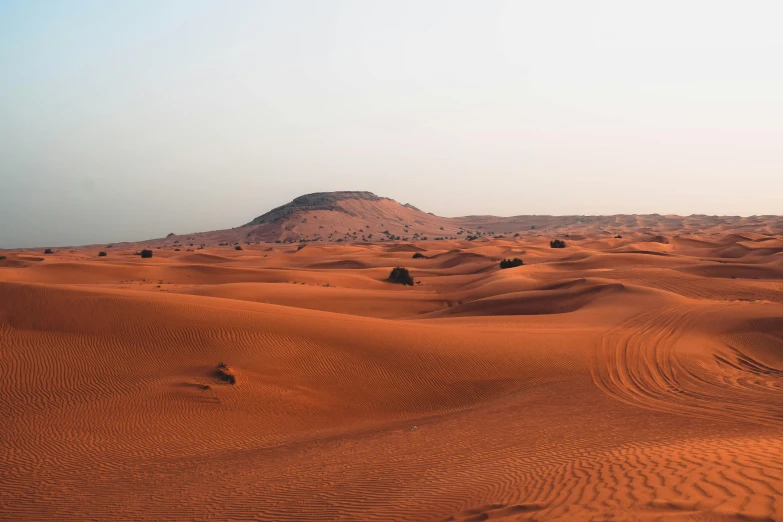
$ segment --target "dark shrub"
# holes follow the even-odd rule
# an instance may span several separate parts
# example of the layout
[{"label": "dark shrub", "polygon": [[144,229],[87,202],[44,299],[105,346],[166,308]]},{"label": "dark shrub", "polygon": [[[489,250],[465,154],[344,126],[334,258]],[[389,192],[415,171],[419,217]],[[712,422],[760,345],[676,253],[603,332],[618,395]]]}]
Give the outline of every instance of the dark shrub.
[{"label": "dark shrub", "polygon": [[414,282],[413,279],[406,268],[397,267],[392,270],[388,280],[400,284],[413,286]]},{"label": "dark shrub", "polygon": [[503,259],[500,263],[500,268],[503,269],[511,268],[524,265],[524,261],[518,258],[514,258],[512,259]]},{"label": "dark shrub", "polygon": [[235,250],[239,251],[242,250],[242,247],[238,245],[236,247],[235,245]]},{"label": "dark shrub", "polygon": [[141,258],[150,258],[154,255],[153,254],[152,250],[147,249],[143,249],[140,254],[141,256]]},{"label": "dark shrub", "polygon": [[7,256],[3,255],[0,255],[0,260],[3,260],[7,259]]},{"label": "dark shrub", "polygon": [[417,252],[413,254],[412,258],[415,259],[423,258],[425,259],[428,257],[419,252]]},{"label": "dark shrub", "polygon": [[622,238],[622,235],[619,235],[619,234],[614,237],[618,239]]},{"label": "dark shrub", "polygon": [[550,247],[553,248],[565,248],[567,244],[563,241],[558,239],[554,239],[556,240],[550,241]]},{"label": "dark shrub", "polygon": [[99,252],[98,255],[99,257],[103,257],[107,256],[107,253],[103,251]]},{"label": "dark shrub", "polygon": [[217,366],[216,374],[219,379],[232,385],[236,384],[236,377],[233,371],[229,366],[222,362],[220,362]]},{"label": "dark shrub", "polygon": [[49,248],[47,248],[46,250],[45,248],[44,254],[52,254],[53,252],[53,250]]}]

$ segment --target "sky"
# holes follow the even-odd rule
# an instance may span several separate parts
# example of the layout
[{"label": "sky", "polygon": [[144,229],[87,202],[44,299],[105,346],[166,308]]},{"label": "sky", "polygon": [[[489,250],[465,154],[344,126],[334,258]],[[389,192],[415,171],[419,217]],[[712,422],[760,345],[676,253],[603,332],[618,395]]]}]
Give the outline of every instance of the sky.
[{"label": "sky", "polygon": [[239,226],[303,193],[338,190],[368,190],[443,216],[469,215],[662,213],[740,215],[783,214],[783,1],[540,1],[391,0],[163,1],[0,0],[0,248],[72,245],[135,240]]}]

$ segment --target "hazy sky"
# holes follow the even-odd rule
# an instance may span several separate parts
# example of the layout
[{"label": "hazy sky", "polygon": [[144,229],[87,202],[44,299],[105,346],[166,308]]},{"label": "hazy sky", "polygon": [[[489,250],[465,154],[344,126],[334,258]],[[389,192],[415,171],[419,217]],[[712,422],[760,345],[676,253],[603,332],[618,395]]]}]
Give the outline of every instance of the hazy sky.
[{"label": "hazy sky", "polygon": [[732,1],[399,1],[74,1],[0,0],[0,247],[63,245],[140,239],[237,226],[305,192],[366,189],[441,215],[666,213],[783,214],[783,1]]}]

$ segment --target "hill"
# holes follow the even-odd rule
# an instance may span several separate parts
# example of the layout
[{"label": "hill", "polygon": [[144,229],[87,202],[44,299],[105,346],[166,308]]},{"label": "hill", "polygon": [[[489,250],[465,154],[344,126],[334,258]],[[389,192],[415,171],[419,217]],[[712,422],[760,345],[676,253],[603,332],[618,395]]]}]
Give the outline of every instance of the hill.
[{"label": "hill", "polygon": [[184,234],[169,234],[165,237],[136,242],[114,243],[113,246],[129,245],[191,249],[209,246],[238,246],[243,244],[320,242],[324,243],[447,240],[506,239],[546,236],[577,240],[587,237],[611,239],[618,235],[649,243],[654,250],[674,239],[687,241],[691,235],[723,235],[728,231],[758,237],[771,237],[783,233],[783,216],[718,216],[696,215],[684,216],[655,214],[591,216],[577,215],[552,216],[542,215],[520,215],[505,217],[489,215],[476,215],[448,218],[425,212],[408,203],[403,204],[367,191],[339,191],[306,194],[259,216],[243,225],[230,229]]},{"label": "hill", "polygon": [[546,235],[577,239],[585,235],[612,238],[617,235],[633,234],[637,239],[664,244],[673,236],[693,234],[723,234],[726,230],[771,235],[783,233],[783,216],[716,216],[698,215],[684,216],[653,214],[648,215],[568,216],[520,215],[506,217],[487,215],[476,215],[449,218],[427,213],[408,203],[403,204],[367,191],[338,191],[306,194],[259,216],[242,226],[231,229],[181,235],[173,235],[144,243],[156,246],[179,244],[207,245],[270,242],[294,243],[303,242],[364,242],[475,239],[501,236],[507,238]]}]

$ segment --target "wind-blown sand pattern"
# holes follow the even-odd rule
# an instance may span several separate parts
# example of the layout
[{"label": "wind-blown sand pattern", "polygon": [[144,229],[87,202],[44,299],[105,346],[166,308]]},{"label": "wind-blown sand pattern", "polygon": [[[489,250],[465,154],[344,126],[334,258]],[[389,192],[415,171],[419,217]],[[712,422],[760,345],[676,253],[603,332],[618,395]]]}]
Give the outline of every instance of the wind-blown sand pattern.
[{"label": "wind-blown sand pattern", "polygon": [[[571,229],[566,249],[550,249],[549,238],[530,233],[504,239],[332,244],[256,244],[175,251],[170,243],[147,260],[133,255],[134,247],[88,249],[4,253],[0,271],[0,517],[5,520],[643,520],[783,520],[783,237],[728,229],[718,221],[706,232],[624,231],[621,237]],[[406,266],[418,283],[409,288],[384,281],[393,266]],[[221,361],[229,366],[237,384],[221,381],[216,370]],[[500,271],[499,260],[522,257],[526,265]]]}]

